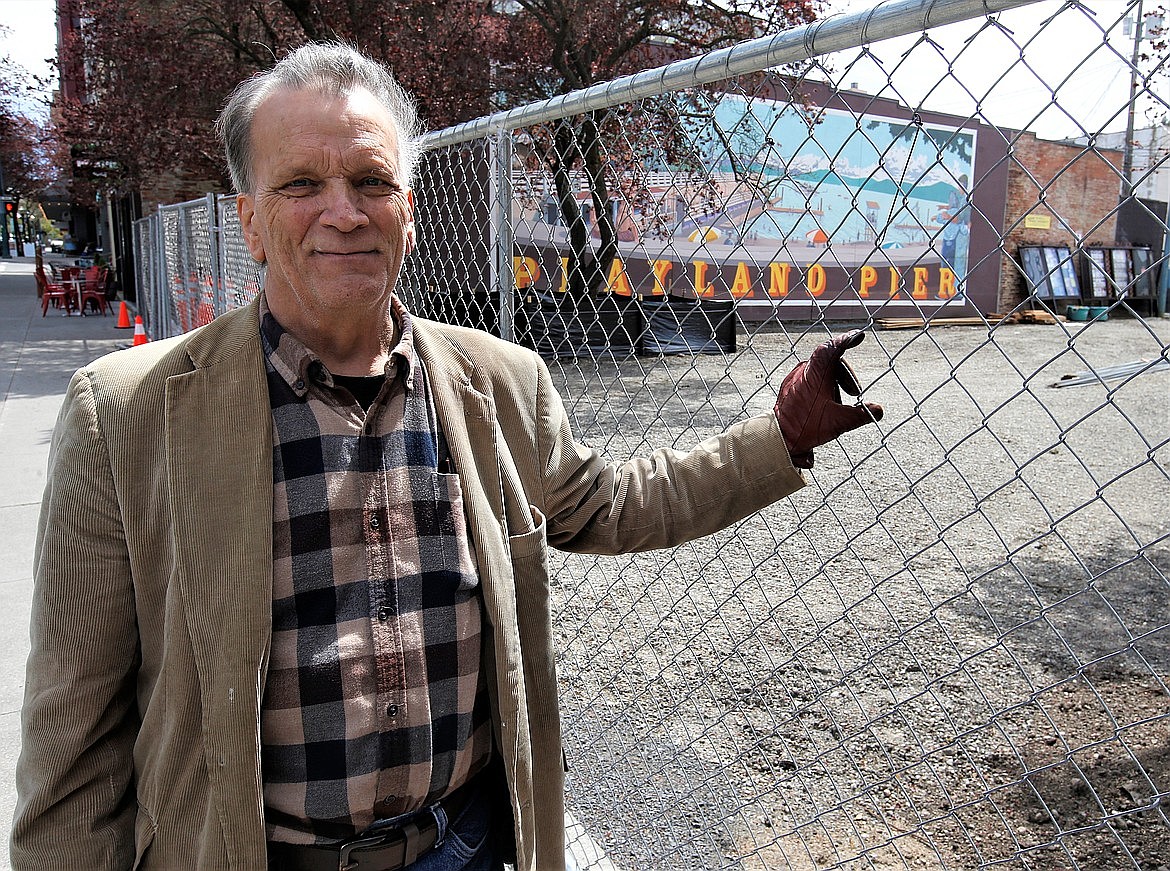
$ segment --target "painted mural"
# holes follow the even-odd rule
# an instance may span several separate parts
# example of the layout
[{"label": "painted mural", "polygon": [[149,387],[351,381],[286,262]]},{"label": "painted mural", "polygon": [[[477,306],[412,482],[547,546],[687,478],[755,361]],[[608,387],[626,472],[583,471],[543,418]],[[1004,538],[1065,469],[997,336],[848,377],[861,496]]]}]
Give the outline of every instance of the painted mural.
[{"label": "painted mural", "polygon": [[[974,177],[975,131],[897,119],[724,95],[703,123],[694,123],[684,134],[704,168],[698,181],[669,172],[647,174],[640,203],[620,206],[617,216],[621,253],[611,272],[608,289],[617,293],[735,299],[744,303],[826,302],[841,299],[873,305],[895,300],[941,303],[962,296],[970,258],[970,180]],[[516,198],[517,284],[556,291],[563,288],[565,260],[545,246],[565,238],[549,197],[529,189]],[[582,204],[588,210],[588,192],[581,191]]]},{"label": "painted mural", "polygon": [[700,216],[679,228],[684,234],[704,226],[748,242],[777,242],[789,248],[826,246],[843,266],[868,260],[874,249],[903,252],[895,258],[902,262],[928,262],[933,251],[961,279],[966,273],[970,224],[969,181],[973,175],[975,133],[872,116],[858,117],[838,110],[819,110],[811,117],[808,109],[769,100],[728,98],[718,102],[710,130],[695,130],[695,141],[711,172],[756,179],[751,195],[732,202],[718,212]]}]

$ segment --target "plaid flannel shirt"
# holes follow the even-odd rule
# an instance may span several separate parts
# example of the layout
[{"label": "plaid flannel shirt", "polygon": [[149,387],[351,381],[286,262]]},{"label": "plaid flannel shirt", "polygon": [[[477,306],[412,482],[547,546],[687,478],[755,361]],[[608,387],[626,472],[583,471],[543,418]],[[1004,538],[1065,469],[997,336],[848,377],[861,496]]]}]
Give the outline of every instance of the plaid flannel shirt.
[{"label": "plaid flannel shirt", "polygon": [[318,358],[277,323],[261,300],[261,327],[273,416],[274,463],[273,626],[269,669],[261,716],[262,766],[268,838],[293,843],[324,843],[362,831],[374,821],[418,810],[456,789],[486,765],[491,753],[489,708],[481,665],[481,602],[457,476],[451,472],[421,363],[415,358],[410,315],[395,298],[392,305],[400,336],[387,363],[385,384],[367,412],[336,382]]}]

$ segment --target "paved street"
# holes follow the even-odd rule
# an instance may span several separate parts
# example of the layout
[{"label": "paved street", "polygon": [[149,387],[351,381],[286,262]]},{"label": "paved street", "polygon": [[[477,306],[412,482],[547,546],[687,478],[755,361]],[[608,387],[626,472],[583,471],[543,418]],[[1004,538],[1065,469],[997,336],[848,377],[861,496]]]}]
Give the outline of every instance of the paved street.
[{"label": "paved street", "polygon": [[114,317],[66,317],[51,309],[43,318],[35,286],[33,259],[0,260],[0,456],[4,464],[0,471],[0,611],[5,616],[0,625],[0,816],[3,832],[0,849],[0,868],[9,868],[8,833],[15,803],[14,770],[19,747],[19,719],[24,683],[24,668],[29,646],[28,631],[35,531],[52,428],[73,370],[131,340],[130,330],[116,330]]}]

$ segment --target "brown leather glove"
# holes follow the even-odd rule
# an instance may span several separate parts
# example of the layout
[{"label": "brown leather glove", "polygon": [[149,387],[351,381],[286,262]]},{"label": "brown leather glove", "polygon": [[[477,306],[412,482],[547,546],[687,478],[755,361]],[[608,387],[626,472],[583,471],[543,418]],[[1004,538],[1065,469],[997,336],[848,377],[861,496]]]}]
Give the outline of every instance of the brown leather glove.
[{"label": "brown leather glove", "polygon": [[841,390],[853,396],[861,394],[860,385],[853,371],[842,356],[845,351],[859,344],[865,337],[861,329],[828,340],[816,348],[808,361],[799,363],[783,380],[774,409],[787,445],[793,465],[799,468],[813,468],[813,449],[865,424],[880,420],[884,412],[880,405],[873,403],[842,404]]}]

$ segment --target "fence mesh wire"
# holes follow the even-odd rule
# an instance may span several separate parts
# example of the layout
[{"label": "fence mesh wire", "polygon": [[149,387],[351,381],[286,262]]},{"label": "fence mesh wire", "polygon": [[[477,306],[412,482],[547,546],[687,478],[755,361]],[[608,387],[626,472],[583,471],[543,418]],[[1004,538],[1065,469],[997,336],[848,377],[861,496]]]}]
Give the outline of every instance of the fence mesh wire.
[{"label": "fence mesh wire", "polygon": [[[400,289],[417,312],[490,330],[536,349],[548,360],[580,440],[619,460],[665,444],[686,447],[746,415],[768,412],[784,375],[832,332],[865,325],[868,339],[849,355],[868,399],[885,405],[884,420],[818,450],[807,489],[725,532],[674,550],[620,558],[561,556],[553,569],[555,625],[577,868],[1162,868],[1170,859],[1170,474],[1170,321],[1164,320],[1165,140],[1166,83],[1158,53],[1134,66],[1123,21],[1141,14],[1141,4],[1040,3],[1042,27],[1013,29],[1006,13],[889,44],[856,38],[858,51],[597,109],[427,151],[415,190],[419,242]],[[171,333],[200,322],[207,298],[196,223],[162,209]],[[219,258],[229,306],[256,293],[259,280],[221,201]],[[1106,59],[1135,74],[1133,98],[1085,100],[1084,81]],[[1131,109],[1153,144],[1140,153],[1108,134]],[[1077,33],[1074,62],[1053,73],[1045,33]],[[1010,126],[992,111],[1005,93],[1040,101]],[[157,264],[143,223],[139,268],[153,276]],[[1057,125],[1061,140],[1029,132]],[[852,82],[883,80],[867,94]]]}]

